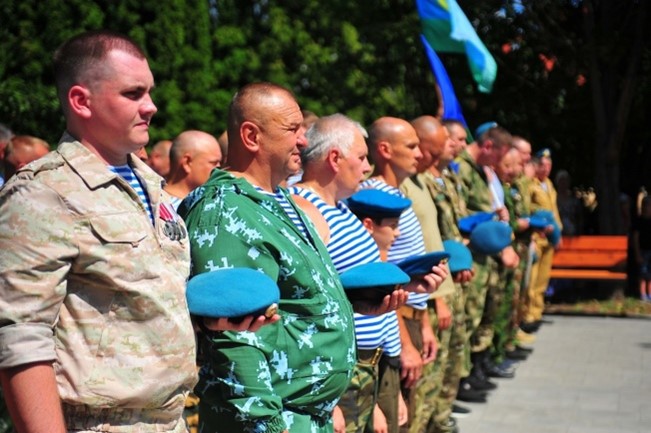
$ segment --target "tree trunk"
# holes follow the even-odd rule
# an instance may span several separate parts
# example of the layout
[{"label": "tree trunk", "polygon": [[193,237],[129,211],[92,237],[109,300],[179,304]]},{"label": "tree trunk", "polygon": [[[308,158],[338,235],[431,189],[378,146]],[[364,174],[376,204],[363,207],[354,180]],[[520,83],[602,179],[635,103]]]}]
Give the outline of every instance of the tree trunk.
[{"label": "tree trunk", "polygon": [[[601,234],[623,234],[622,215],[620,211],[620,161],[627,121],[634,95],[635,87],[638,77],[644,39],[643,35],[646,13],[646,2],[625,4],[613,0],[600,3],[599,17],[605,34],[612,33],[615,20],[611,19],[616,8],[630,8],[634,18],[634,39],[630,52],[621,58],[627,59],[624,76],[620,80],[612,58],[600,58],[595,36],[595,20],[597,19],[593,2],[588,0],[584,4],[584,21],[592,80],[591,85],[596,128],[595,147],[595,181],[597,196],[599,203],[599,229]],[[621,82],[621,87],[616,85]]]}]

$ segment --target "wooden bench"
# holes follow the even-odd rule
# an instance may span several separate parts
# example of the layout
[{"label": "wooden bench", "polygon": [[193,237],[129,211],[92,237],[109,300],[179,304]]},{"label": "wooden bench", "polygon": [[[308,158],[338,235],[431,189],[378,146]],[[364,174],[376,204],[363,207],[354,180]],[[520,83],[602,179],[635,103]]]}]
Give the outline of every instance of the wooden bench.
[{"label": "wooden bench", "polygon": [[627,279],[626,269],[627,253],[627,236],[582,235],[571,237],[563,237],[561,247],[555,251],[552,265],[551,278],[563,279],[607,280],[622,281]]}]

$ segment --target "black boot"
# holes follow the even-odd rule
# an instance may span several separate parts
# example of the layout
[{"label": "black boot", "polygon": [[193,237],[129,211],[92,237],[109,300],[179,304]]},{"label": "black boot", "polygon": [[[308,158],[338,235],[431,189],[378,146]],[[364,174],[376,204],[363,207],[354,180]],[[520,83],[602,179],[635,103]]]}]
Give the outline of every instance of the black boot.
[{"label": "black boot", "polygon": [[476,352],[471,354],[471,359],[472,367],[470,376],[467,379],[468,382],[474,389],[484,391],[493,390],[497,388],[497,384],[490,382],[483,369],[483,358],[487,355],[487,351],[483,352]]},{"label": "black boot", "polygon": [[467,378],[463,378],[460,382],[456,398],[461,401],[467,402],[482,403],[486,403],[486,392],[475,389],[468,383]]},{"label": "black boot", "polygon": [[486,376],[493,378],[513,378],[515,375],[515,368],[511,367],[512,368],[505,367],[501,365],[497,365],[492,359],[490,355],[484,357],[482,361],[482,368]]}]

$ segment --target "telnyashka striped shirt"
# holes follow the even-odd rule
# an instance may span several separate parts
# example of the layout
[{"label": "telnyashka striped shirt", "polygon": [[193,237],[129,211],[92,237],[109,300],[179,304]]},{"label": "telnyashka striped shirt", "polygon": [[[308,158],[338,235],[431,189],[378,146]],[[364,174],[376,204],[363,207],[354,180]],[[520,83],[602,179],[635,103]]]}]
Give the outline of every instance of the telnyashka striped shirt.
[{"label": "telnyashka striped shirt", "polygon": [[[299,195],[313,203],[324,217],[330,230],[330,238],[326,246],[336,269],[339,274],[357,265],[381,261],[378,246],[360,221],[348,208],[344,203],[340,202],[335,206],[331,206],[321,199],[317,194],[310,190],[298,187],[292,187],[289,191],[293,194]],[[357,344],[358,349],[371,350],[382,346],[386,355],[392,357],[400,355],[401,348],[399,331],[396,313],[394,311],[378,316],[368,316],[355,313],[354,315]]]},{"label": "telnyashka striped shirt", "polygon": [[[387,262],[397,263],[409,257],[426,253],[421,227],[416,215],[411,206],[401,213],[398,226],[400,234],[395,240],[388,253]],[[399,196],[404,198],[405,196],[400,190],[389,185],[382,180],[377,178],[370,178],[362,183],[362,188],[373,188]],[[416,309],[423,310],[427,308],[427,302],[429,298],[429,293],[410,293],[406,304]]]},{"label": "telnyashka striped shirt", "polygon": [[124,179],[137,194],[146,210],[152,224],[154,226],[154,219],[150,201],[148,196],[142,186],[140,179],[136,175],[132,168],[127,163],[126,165],[114,166],[109,165],[108,167],[110,171]]}]

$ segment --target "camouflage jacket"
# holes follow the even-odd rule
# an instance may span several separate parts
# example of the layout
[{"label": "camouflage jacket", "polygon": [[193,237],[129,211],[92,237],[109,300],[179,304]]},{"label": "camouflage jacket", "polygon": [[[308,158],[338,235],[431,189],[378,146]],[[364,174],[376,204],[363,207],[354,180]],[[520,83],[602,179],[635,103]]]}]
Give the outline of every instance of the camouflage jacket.
[{"label": "camouflage jacket", "polygon": [[513,184],[503,183],[503,187],[505,194],[505,206],[509,213],[509,223],[515,235],[515,240],[522,243],[530,243],[532,231],[529,229],[522,231],[519,230],[518,219],[529,217],[529,212],[526,206],[525,194],[521,192],[522,184],[516,181]]},{"label": "camouflage jacket", "polygon": [[280,289],[279,322],[265,326],[255,333],[245,332],[223,332],[206,339],[206,362],[201,371],[197,392],[201,399],[200,423],[207,432],[253,432],[310,431],[292,426],[291,413],[308,414],[326,424],[335,406],[348,385],[356,359],[355,353],[353,313],[326,249],[312,225],[291,199],[285,190],[281,190],[306,227],[307,237],[290,219],[277,200],[257,190],[247,181],[220,170],[215,170],[206,184],[191,194],[181,205],[180,212],[186,218],[192,250],[192,273],[197,274],[224,267],[248,267],[260,270],[276,281]]},{"label": "camouflage jacket", "polygon": [[427,187],[433,199],[437,209],[438,223],[443,240],[451,239],[462,242],[463,238],[458,227],[459,218],[465,216],[465,204],[460,197],[458,184],[455,180],[455,175],[446,170],[441,177],[437,177],[429,171],[422,174],[421,176],[424,183]]},{"label": "camouflage jacket", "polygon": [[[186,426],[181,419],[185,398],[196,382],[195,349],[194,335],[185,299],[185,285],[189,270],[189,244],[187,238],[172,240],[166,236],[163,215],[167,218],[170,198],[161,188],[162,179],[132,154],[128,159],[149,195],[156,223],[152,223],[140,199],[127,182],[110,171],[96,155],[66,133],[57,150],[21,169],[0,192],[0,363],[0,368],[52,360],[68,429],[85,430],[101,426],[107,431],[131,431],[129,424],[139,422],[139,431],[182,431]],[[138,414],[137,421],[129,417],[132,412]],[[178,218],[179,234],[184,223]]]},{"label": "camouflage jacket", "polygon": [[463,185],[461,198],[465,201],[467,209],[470,214],[478,212],[493,212],[492,202],[493,200],[484,170],[474,161],[465,149],[456,160],[459,164],[459,178]]}]

